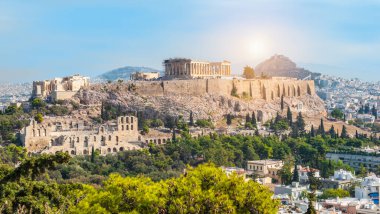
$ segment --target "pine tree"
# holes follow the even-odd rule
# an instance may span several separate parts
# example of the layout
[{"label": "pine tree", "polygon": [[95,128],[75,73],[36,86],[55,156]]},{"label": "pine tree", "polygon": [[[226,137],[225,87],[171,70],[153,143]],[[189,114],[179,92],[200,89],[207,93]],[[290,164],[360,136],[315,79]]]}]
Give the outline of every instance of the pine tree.
[{"label": "pine tree", "polygon": [[335,129],[333,125],[332,125],[329,131],[329,133],[331,137],[331,138],[335,138]]},{"label": "pine tree", "polygon": [[347,130],[345,125],[344,124],[342,130],[341,134],[341,138],[348,138],[348,135]]},{"label": "pine tree", "polygon": [[189,125],[192,126],[194,125],[193,113],[191,110],[189,120]]},{"label": "pine tree", "polygon": [[287,119],[289,123],[289,126],[292,126],[293,122],[292,113],[290,107],[291,106],[288,106],[287,113]]}]

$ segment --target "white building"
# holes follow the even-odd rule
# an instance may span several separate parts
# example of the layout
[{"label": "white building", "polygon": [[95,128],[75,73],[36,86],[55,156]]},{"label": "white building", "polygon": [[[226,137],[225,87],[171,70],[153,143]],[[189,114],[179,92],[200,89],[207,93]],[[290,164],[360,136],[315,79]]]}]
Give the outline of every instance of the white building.
[{"label": "white building", "polygon": [[310,168],[309,166],[305,167],[302,167],[300,164],[299,166],[298,164],[297,169],[299,176],[299,182],[302,183],[307,183],[308,181],[308,176],[309,178],[308,174],[311,172],[315,173],[314,174],[314,177],[319,178],[320,178],[320,171],[316,169]]},{"label": "white building", "polygon": [[353,180],[357,178],[353,175],[352,176],[352,172],[341,169],[334,171],[334,175],[330,177],[332,178],[329,179],[340,180]]},{"label": "white building", "polygon": [[358,114],[357,117],[357,119],[359,119],[363,121],[365,123],[374,123],[375,121],[375,116],[368,114]]},{"label": "white building", "polygon": [[356,186],[355,189],[355,197],[359,199],[369,199],[373,200],[375,204],[379,204],[379,195],[380,179],[375,175],[370,175],[372,176],[365,177],[363,181],[361,182],[360,186]]},{"label": "white building", "polygon": [[297,182],[293,182],[292,185],[288,186],[280,185],[276,185],[274,190],[274,194],[277,195],[283,195],[285,194],[291,196],[291,200],[297,200],[301,199],[303,192],[307,192],[308,190],[308,186],[304,185],[299,185],[299,183]]}]

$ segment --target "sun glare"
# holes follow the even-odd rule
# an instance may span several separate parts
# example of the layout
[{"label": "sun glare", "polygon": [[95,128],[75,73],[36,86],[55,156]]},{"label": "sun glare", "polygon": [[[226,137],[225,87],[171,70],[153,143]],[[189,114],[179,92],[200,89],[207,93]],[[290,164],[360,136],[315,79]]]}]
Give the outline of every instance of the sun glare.
[{"label": "sun glare", "polygon": [[252,57],[258,58],[263,57],[264,54],[265,56],[266,49],[266,45],[264,41],[262,40],[255,40],[249,44],[249,52],[254,56]]}]

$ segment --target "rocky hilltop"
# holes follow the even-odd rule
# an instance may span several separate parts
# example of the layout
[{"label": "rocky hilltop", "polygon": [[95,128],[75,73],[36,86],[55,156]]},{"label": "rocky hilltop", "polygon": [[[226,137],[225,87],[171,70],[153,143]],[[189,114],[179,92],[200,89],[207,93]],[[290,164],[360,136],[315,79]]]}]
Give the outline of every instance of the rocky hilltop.
[{"label": "rocky hilltop", "polygon": [[95,80],[95,82],[110,81],[118,80],[119,79],[128,80],[130,79],[130,75],[135,72],[162,72],[160,71],[152,68],[146,67],[140,67],[126,66],[124,67],[118,68],[107,72],[100,75],[94,78]]},{"label": "rocky hilltop", "polygon": [[[280,105],[281,99],[277,97],[269,101],[262,99],[253,99],[248,97],[240,98],[224,94],[204,94],[195,96],[190,94],[182,94],[168,93],[164,95],[150,94],[145,94],[139,93],[139,91],[133,83],[127,83],[94,84],[89,88],[80,91],[74,99],[83,104],[93,106],[98,106],[98,113],[102,103],[110,104],[124,112],[143,112],[145,117],[150,118],[163,118],[168,116],[177,116],[181,115],[187,119],[192,110],[195,119],[206,119],[210,118],[217,124],[223,120],[228,113],[242,118],[248,113],[256,112],[257,116],[262,118],[262,122],[268,120],[276,116],[277,112],[281,112]],[[320,117],[326,114],[322,100],[316,95],[305,94],[297,97],[284,97],[285,106],[290,106],[293,111],[296,111],[300,104],[303,106],[301,111],[305,117]],[[286,110],[282,113],[286,114]]]},{"label": "rocky hilltop", "polygon": [[298,68],[296,64],[287,57],[282,55],[274,55],[274,56],[257,65],[255,69],[257,74],[263,74],[268,76],[272,76],[288,77],[300,79],[313,79],[316,77],[322,75],[318,73],[314,73],[303,68]]}]

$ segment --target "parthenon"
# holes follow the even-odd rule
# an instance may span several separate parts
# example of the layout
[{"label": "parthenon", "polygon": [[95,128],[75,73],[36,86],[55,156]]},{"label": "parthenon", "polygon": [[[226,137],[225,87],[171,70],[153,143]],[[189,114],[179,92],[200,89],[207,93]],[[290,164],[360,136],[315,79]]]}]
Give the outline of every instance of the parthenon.
[{"label": "parthenon", "polygon": [[219,62],[196,61],[194,60],[182,58],[176,58],[164,60],[165,73],[165,77],[170,78],[209,78],[225,76],[230,76],[231,72],[231,63],[227,61]]}]

